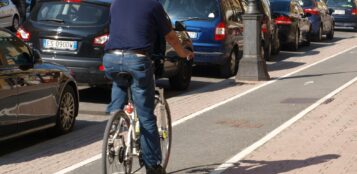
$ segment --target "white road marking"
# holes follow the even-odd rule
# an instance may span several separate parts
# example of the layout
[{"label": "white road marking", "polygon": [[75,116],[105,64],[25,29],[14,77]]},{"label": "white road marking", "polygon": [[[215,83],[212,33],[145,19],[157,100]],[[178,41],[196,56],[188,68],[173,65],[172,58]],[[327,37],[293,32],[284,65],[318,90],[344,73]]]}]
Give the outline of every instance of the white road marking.
[{"label": "white road marking", "polygon": [[[323,59],[294,71],[276,79],[271,81],[266,82],[240,94],[239,94],[228,99],[206,108],[202,110],[185,117],[174,122],[173,122],[172,126],[176,126],[196,117],[202,114],[220,106],[232,101],[252,92],[270,84],[277,82],[277,81],[287,77],[304,70],[323,62],[335,57],[339,55],[347,52],[355,48],[357,48],[357,45],[352,47]],[[220,169],[226,169],[230,167],[235,162],[239,160],[256,149],[257,148],[263,144],[259,144],[264,139],[265,142],[272,138],[273,136],[274,138],[273,133],[279,133],[277,129],[279,129],[278,128],[269,134],[271,137],[265,136],[264,138],[257,142],[247,148],[220,166],[212,173],[215,174],[219,174],[223,171]],[[64,174],[74,170],[92,162],[93,162],[101,158],[101,154],[98,154],[86,160],[71,166],[55,173],[56,174]],[[281,125],[279,128],[281,129]],[[284,125],[286,124],[285,122]],[[231,162],[234,161],[233,163]]]},{"label": "white road marking", "polygon": [[304,83],[304,86],[306,86],[314,83],[314,81],[308,81]]}]

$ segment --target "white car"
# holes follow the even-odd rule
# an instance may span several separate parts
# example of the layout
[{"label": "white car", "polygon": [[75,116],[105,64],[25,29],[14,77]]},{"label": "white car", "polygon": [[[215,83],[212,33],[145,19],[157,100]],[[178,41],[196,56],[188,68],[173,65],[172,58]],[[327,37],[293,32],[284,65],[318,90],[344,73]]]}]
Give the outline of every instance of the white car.
[{"label": "white car", "polygon": [[0,27],[3,28],[9,28],[14,31],[16,31],[18,28],[20,19],[18,11],[16,7],[11,0],[0,0]]}]

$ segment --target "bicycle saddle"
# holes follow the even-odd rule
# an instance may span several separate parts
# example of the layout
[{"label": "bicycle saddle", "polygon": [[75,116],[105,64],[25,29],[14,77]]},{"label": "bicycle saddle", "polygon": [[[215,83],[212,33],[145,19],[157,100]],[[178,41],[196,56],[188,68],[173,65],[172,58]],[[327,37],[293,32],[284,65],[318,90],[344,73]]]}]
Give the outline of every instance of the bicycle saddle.
[{"label": "bicycle saddle", "polygon": [[129,87],[131,85],[132,79],[133,78],[131,74],[128,72],[113,72],[115,73],[111,73],[111,75],[113,79],[113,81],[115,81],[119,86],[124,87]]}]

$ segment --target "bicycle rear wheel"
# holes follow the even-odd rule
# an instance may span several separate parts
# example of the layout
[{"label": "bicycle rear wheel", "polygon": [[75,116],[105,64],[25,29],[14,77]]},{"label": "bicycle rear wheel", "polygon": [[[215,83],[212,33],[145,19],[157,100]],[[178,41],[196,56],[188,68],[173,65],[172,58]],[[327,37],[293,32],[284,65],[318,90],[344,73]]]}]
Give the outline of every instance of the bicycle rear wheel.
[{"label": "bicycle rear wheel", "polygon": [[172,138],[172,133],[171,116],[170,112],[169,107],[165,99],[159,95],[155,95],[155,107],[154,114],[156,115],[157,119],[157,124],[160,137],[161,148],[162,156],[162,162],[161,164],[163,168],[166,168],[169,160],[171,148]]},{"label": "bicycle rear wheel", "polygon": [[119,173],[130,174],[132,169],[132,164],[131,147],[126,146],[127,142],[131,137],[128,132],[130,125],[130,121],[127,115],[122,111],[118,112],[108,120],[105,131],[103,139],[102,154],[102,161],[103,173],[106,174]]}]

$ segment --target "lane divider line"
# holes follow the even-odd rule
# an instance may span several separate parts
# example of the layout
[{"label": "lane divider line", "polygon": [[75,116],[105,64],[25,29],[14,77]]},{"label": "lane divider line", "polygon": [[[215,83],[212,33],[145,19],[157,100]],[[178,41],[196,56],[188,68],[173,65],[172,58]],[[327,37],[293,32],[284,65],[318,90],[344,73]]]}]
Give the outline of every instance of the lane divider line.
[{"label": "lane divider line", "polygon": [[[228,99],[213,105],[180,119],[176,121],[172,124],[173,127],[183,123],[213,109],[232,101],[250,93],[263,87],[273,83],[278,82],[277,81],[287,77],[304,70],[323,62],[342,54],[347,52],[353,49],[357,48],[357,45],[352,47],[323,59],[306,66],[278,78],[274,80],[268,81],[262,84],[252,88],[242,93],[232,97]],[[97,160],[101,158],[101,154],[98,154],[88,159],[61,170],[55,173],[56,174],[64,174],[74,170],[88,164]],[[230,160],[235,160],[234,156],[233,158],[229,160],[220,166],[218,167],[221,168],[225,168],[223,167],[230,165],[226,163],[231,161]],[[249,149],[247,147],[247,153]],[[212,173],[215,174],[220,174],[218,173]],[[217,172],[219,172],[218,169]]]}]

